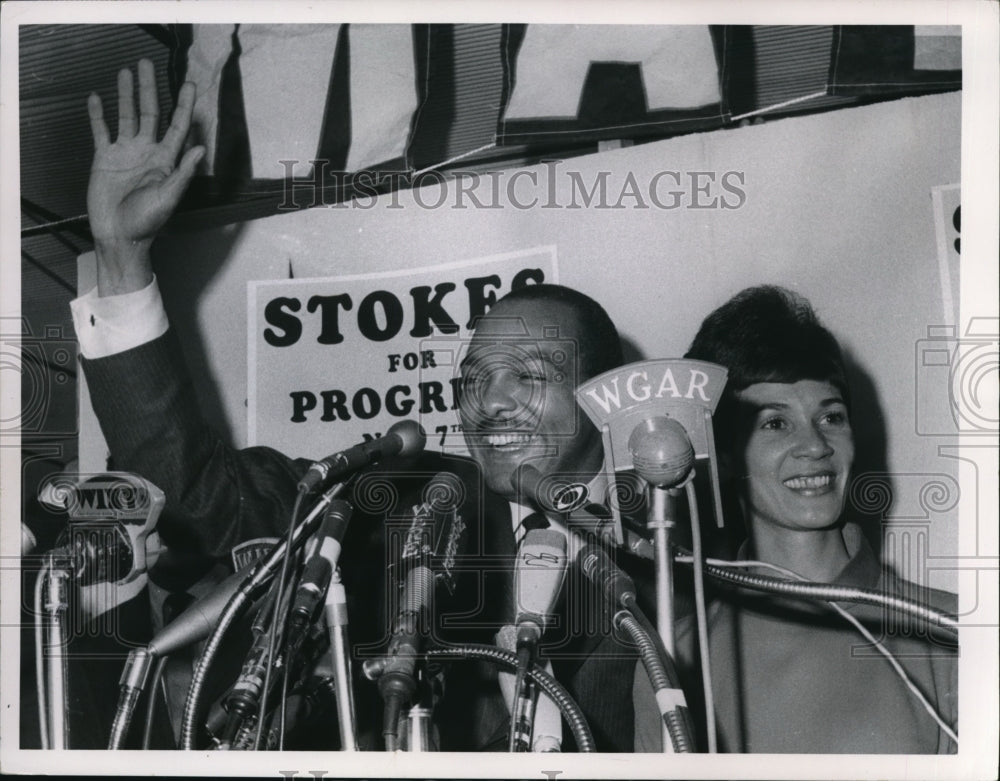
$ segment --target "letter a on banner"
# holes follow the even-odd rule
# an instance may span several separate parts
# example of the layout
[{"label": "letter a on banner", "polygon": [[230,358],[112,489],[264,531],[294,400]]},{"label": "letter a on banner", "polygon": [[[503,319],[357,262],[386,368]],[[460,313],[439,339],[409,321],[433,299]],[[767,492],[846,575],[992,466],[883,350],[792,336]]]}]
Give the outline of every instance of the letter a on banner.
[{"label": "letter a on banner", "polygon": [[512,82],[510,97],[501,120],[499,137],[500,143],[519,143],[553,134],[563,137],[627,138],[698,123],[719,119],[721,95],[718,67],[710,28],[703,25],[665,25],[640,27],[629,25],[537,25],[527,25],[519,49],[512,30],[511,43],[505,53],[507,78]]}]

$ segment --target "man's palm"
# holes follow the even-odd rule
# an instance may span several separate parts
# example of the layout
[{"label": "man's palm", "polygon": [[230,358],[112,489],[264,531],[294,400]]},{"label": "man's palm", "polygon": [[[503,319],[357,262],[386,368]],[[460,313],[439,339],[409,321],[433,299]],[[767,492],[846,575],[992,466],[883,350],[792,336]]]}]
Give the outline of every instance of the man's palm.
[{"label": "man's palm", "polygon": [[140,117],[137,129],[133,100],[131,71],[124,70],[119,74],[118,89],[119,109],[118,138],[111,144],[99,97],[91,95],[88,106],[95,147],[95,153],[88,190],[88,211],[95,242],[149,242],[174,211],[204,151],[203,147],[195,147],[186,153],[178,166],[173,167],[189,128],[194,99],[194,85],[186,84],[180,91],[171,124],[161,141],[157,142],[158,106],[153,68],[149,60],[139,62]]}]

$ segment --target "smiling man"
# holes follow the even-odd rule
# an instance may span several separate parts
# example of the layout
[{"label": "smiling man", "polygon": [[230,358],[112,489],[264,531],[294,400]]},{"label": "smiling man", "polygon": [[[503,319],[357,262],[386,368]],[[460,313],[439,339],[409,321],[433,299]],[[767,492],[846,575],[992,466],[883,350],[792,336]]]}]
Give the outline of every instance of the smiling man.
[{"label": "smiling man", "polygon": [[[131,470],[157,484],[168,496],[159,531],[174,553],[188,554],[168,589],[186,589],[201,572],[193,563],[203,559],[206,567],[248,540],[282,535],[290,517],[297,482],[310,464],[262,446],[234,451],[207,425],[197,404],[181,350],[164,312],[151,264],[150,245],[177,205],[204,150],[197,146],[182,154],[194,98],[192,84],[181,87],[172,124],[159,142],[153,64],[139,63],[139,117],[135,112],[131,71],[118,74],[118,136],[112,143],[100,99],[92,95],[88,107],[96,149],[87,198],[97,261],[98,287],[71,304],[92,399],[117,469]],[[569,475],[595,493],[602,476],[603,453],[598,432],[578,409],[574,394],[577,384],[622,362],[618,335],[607,313],[590,298],[559,285],[534,285],[505,296],[478,322],[462,366],[461,422],[473,461],[426,452],[418,460],[384,466],[400,508],[413,506],[407,503],[438,470],[456,471],[471,490],[462,511],[470,526],[464,541],[465,568],[480,582],[459,585],[449,627],[440,610],[434,630],[454,642],[490,642],[500,625],[512,622],[515,614],[512,565],[529,516],[542,525],[559,520],[541,518],[517,480],[518,468],[528,463],[544,475]],[[576,619],[557,622],[555,673],[581,705],[601,751],[627,751],[632,749],[632,707],[629,687],[636,656],[613,637],[600,595],[571,567],[562,610]],[[385,570],[385,510],[359,519],[360,506],[345,538],[341,564],[349,599],[352,639],[373,646],[385,640],[390,587]],[[494,680],[457,665],[439,709],[442,747],[460,751],[506,747],[506,714]],[[491,561],[476,571],[478,556]]]},{"label": "smiling man", "polygon": [[616,329],[604,309],[584,294],[561,286],[544,284],[526,287],[505,296],[478,322],[468,351],[461,364],[462,386],[460,413],[466,443],[475,460],[482,465],[488,488],[510,500],[520,499],[516,470],[528,463],[544,474],[566,474],[589,480],[599,472],[604,462],[599,432],[576,405],[575,390],[580,383],[622,363],[620,342]]}]

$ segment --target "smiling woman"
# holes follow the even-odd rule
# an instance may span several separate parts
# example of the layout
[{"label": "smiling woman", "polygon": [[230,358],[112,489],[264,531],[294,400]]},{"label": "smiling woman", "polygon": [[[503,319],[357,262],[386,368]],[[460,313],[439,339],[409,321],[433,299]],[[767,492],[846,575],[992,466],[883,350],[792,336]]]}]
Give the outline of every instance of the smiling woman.
[{"label": "smiling woman", "polygon": [[734,394],[748,431],[744,448],[737,448],[732,457],[743,483],[740,494],[757,557],[789,567],[809,579],[825,581],[835,577],[848,558],[839,528],[854,452],[853,438],[846,406],[839,392],[831,383],[810,379],[792,383],[758,382]]},{"label": "smiling woman", "polygon": [[[954,614],[955,596],[917,586],[884,571],[857,526],[845,519],[845,500],[855,453],[849,390],[839,344],[819,322],[807,300],[779,287],[757,287],[743,291],[706,317],[686,357],[726,366],[730,377],[714,418],[722,490],[743,517],[747,535],[737,557],[760,563],[759,574],[774,575],[765,565],[775,565],[809,580],[917,598]],[[849,610],[879,641],[865,640],[827,606],[728,587],[716,589],[709,610],[709,655],[713,677],[714,717],[721,751],[767,753],[943,753],[958,749],[952,737],[957,717],[957,650],[932,635],[929,626],[860,605]],[[654,720],[645,717],[652,696],[636,679],[637,751],[656,751],[660,746]],[[683,620],[677,624],[677,660],[690,682],[698,680],[694,627]],[[704,712],[698,693],[692,685],[687,695]],[[887,657],[894,656],[901,666],[897,671]]]}]

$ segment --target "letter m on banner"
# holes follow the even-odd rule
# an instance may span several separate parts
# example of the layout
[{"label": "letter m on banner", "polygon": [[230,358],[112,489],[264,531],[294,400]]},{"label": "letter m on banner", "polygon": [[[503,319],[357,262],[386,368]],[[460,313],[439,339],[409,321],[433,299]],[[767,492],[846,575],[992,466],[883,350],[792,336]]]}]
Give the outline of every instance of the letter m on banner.
[{"label": "letter m on banner", "polygon": [[369,169],[405,170],[411,123],[419,101],[416,73],[414,31],[412,25],[269,24],[198,24],[181,30],[184,39],[174,52],[178,75],[197,86],[193,125],[198,142],[208,149],[199,173],[213,176],[221,189],[245,188],[252,181],[310,177],[313,173],[313,160],[323,160],[327,171],[357,171]]}]

